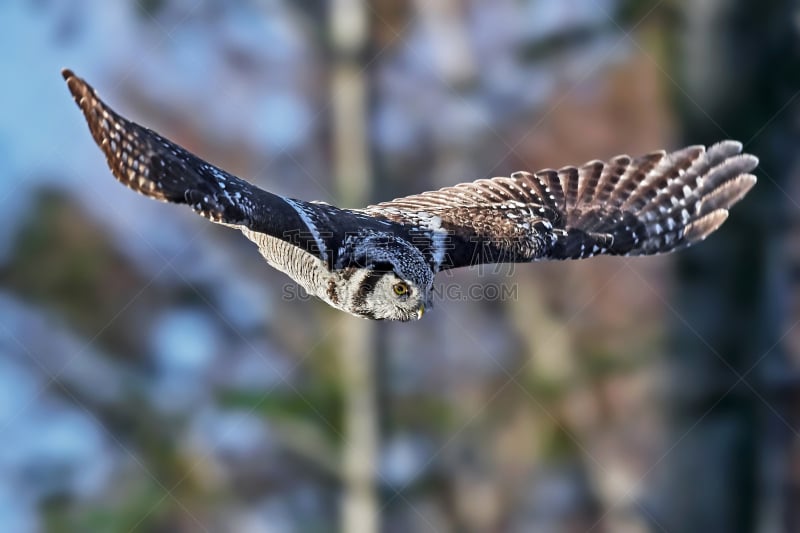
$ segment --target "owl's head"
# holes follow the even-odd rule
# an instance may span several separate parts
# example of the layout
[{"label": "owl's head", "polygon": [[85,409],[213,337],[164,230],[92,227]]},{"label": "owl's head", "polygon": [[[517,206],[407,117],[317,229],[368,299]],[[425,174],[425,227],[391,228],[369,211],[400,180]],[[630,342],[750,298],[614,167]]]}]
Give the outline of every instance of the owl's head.
[{"label": "owl's head", "polygon": [[420,250],[407,241],[393,235],[377,234],[363,238],[353,250],[349,270],[342,278],[343,282],[345,310],[354,315],[369,319],[407,321],[421,318],[430,301],[430,293],[433,281],[433,272]]}]

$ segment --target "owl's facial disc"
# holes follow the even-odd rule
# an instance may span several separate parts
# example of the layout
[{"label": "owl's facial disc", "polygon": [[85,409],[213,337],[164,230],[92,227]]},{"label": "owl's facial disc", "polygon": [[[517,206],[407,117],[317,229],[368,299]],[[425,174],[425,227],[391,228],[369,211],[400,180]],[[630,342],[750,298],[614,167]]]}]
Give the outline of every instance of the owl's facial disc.
[{"label": "owl's facial disc", "polygon": [[402,278],[396,271],[376,270],[365,270],[353,301],[354,305],[353,313],[369,319],[408,321],[420,318],[425,308],[430,288],[414,280]]}]

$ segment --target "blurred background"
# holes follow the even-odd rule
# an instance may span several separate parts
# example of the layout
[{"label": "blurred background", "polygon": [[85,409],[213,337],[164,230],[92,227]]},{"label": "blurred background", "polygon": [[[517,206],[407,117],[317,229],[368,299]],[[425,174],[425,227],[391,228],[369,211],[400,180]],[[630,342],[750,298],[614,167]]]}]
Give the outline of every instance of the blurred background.
[{"label": "blurred background", "polygon": [[[800,531],[800,184],[797,179],[800,76],[797,2],[578,0],[262,0],[227,2],[208,0],[12,0],[0,3],[0,199],[0,527],[1,531],[318,532],[769,532]],[[154,202],[127,190],[113,180],[58,72],[65,66],[87,79],[114,108],[216,164],[276,193],[351,207],[475,179],[735,137],[761,159],[758,184],[718,233],[697,248],[664,257],[467,269],[439,276],[437,308],[416,324],[380,324],[349,317],[303,295],[287,277],[265,266],[254,246],[236,232],[210,224],[187,209]]]}]

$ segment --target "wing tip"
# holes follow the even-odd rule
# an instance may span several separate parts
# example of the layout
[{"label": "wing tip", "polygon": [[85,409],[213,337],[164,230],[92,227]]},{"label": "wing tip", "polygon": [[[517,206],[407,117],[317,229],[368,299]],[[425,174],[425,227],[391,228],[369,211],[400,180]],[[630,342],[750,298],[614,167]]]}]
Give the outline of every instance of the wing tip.
[{"label": "wing tip", "polygon": [[69,89],[72,94],[77,100],[85,90],[84,89],[89,86],[85,81],[80,78],[69,68],[62,68],[61,73],[63,78],[66,82]]},{"label": "wing tip", "polygon": [[102,102],[97,95],[93,87],[84,80],[76,75],[71,69],[63,68],[61,73],[74,100],[78,106],[84,113],[89,121],[89,114],[94,107],[103,106]]},{"label": "wing tip", "polygon": [[743,148],[743,143],[737,140],[731,139],[726,139],[713,144],[707,148],[709,152],[723,151],[729,154],[737,154],[742,152]]},{"label": "wing tip", "polygon": [[760,162],[758,157],[752,154],[748,153],[743,153],[740,157],[747,161],[749,168],[747,168],[748,173],[753,170],[758,166]]}]

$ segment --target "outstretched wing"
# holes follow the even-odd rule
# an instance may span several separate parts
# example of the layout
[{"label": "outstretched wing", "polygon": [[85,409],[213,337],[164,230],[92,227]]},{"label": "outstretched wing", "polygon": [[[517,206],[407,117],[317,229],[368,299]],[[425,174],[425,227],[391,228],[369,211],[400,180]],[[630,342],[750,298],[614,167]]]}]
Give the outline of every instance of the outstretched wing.
[{"label": "outstretched wing", "polygon": [[425,226],[441,234],[440,269],[496,262],[523,262],[545,259],[580,259],[599,254],[622,255],[649,255],[680,249],[702,240],[719,227],[727,217],[729,208],[743,197],[757,181],[750,173],[759,162],[753,155],[741,154],[742,145],[734,141],[724,141],[709,148],[692,146],[670,153],[658,151],[637,158],[621,155],[604,162],[595,160],[580,167],[566,167],[559,170],[546,169],[534,173],[518,172],[506,177],[479,180],[382,203],[364,209],[369,214],[399,223]]},{"label": "outstretched wing", "polygon": [[301,248],[332,264],[336,261],[337,245],[345,234],[378,225],[384,230],[388,222],[375,220],[361,214],[327,205],[282,197],[261,189],[204,161],[183,148],[154,132],[120,116],[104,103],[89,84],[66,69],[62,73],[77,104],[84,114],[93,138],[105,154],[112,173],[121,183],[149,197],[168,202],[187,204],[196,212],[214,222],[247,228],[253,231],[276,237]]}]

